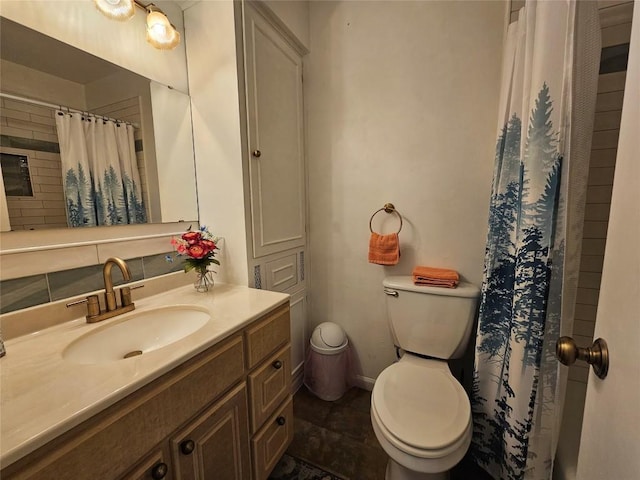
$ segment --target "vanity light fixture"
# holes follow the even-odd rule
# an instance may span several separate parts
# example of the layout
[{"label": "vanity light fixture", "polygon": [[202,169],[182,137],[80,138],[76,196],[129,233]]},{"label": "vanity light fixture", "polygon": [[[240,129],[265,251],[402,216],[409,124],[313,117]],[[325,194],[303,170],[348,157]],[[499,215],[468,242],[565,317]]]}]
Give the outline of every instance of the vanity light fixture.
[{"label": "vanity light fixture", "polygon": [[157,7],[152,3],[145,5],[138,0],[94,0],[95,5],[99,11],[109,18],[121,21],[129,19],[134,15],[135,7],[145,10],[147,14],[146,23],[146,36],[147,42],[157,49],[168,50],[175,48],[180,42],[180,34],[172,24],[162,10]]},{"label": "vanity light fixture", "polygon": [[135,7],[134,0],[94,0],[95,5],[99,11],[109,18],[120,21],[127,20],[133,16],[135,12]]},{"label": "vanity light fixture", "polygon": [[151,4],[146,7],[148,13],[146,21],[147,38],[147,42],[156,48],[166,50],[175,48],[180,42],[180,34],[170,22],[164,13],[154,5]]}]

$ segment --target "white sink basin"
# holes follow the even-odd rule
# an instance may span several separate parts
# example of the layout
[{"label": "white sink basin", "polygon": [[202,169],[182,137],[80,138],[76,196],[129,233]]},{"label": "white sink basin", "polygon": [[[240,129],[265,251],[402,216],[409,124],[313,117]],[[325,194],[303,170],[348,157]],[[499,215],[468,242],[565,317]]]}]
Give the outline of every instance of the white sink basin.
[{"label": "white sink basin", "polygon": [[186,305],[170,306],[137,313],[133,313],[84,335],[75,340],[66,347],[62,353],[63,358],[80,364],[97,364],[106,363],[128,359],[169,345],[195,332],[204,326],[210,319],[210,314],[204,309]]}]

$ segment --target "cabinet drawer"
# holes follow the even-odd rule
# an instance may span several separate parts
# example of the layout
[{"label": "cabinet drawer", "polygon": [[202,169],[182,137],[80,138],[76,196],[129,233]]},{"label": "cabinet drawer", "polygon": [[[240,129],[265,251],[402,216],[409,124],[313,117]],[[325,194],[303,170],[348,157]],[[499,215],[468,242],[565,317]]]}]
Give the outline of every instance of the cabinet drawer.
[{"label": "cabinet drawer", "polygon": [[271,417],[267,421],[263,427],[254,437],[251,442],[252,447],[254,474],[254,480],[266,480],[278,461],[285,452],[293,437],[293,405],[291,394],[278,411]]},{"label": "cabinet drawer", "polygon": [[266,316],[263,320],[259,320],[245,331],[247,360],[247,367],[250,369],[256,366],[282,346],[290,341],[290,322],[289,305],[285,304]]},{"label": "cabinet drawer", "polygon": [[252,432],[255,432],[274,411],[277,407],[291,392],[291,379],[290,346],[286,346],[257,369],[248,376],[248,383],[250,391],[251,404],[250,409]]},{"label": "cabinet drawer", "polygon": [[266,277],[266,286],[267,290],[284,292],[286,290],[294,286],[298,283],[298,276],[297,253],[269,262],[265,263]]}]

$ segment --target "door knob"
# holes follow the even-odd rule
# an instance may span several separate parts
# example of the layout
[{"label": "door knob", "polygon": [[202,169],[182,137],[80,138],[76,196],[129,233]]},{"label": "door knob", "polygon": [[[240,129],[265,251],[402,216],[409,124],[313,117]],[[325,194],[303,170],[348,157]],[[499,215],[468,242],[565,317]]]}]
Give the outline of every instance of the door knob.
[{"label": "door knob", "polygon": [[556,356],[561,363],[568,366],[573,364],[578,360],[583,360],[593,367],[594,372],[599,378],[603,379],[607,376],[609,363],[609,354],[606,341],[601,338],[596,339],[590,348],[578,347],[573,338],[565,336],[559,338],[556,347]]},{"label": "door knob", "polygon": [[257,158],[261,157],[261,151],[256,149],[252,153],[253,156]]}]

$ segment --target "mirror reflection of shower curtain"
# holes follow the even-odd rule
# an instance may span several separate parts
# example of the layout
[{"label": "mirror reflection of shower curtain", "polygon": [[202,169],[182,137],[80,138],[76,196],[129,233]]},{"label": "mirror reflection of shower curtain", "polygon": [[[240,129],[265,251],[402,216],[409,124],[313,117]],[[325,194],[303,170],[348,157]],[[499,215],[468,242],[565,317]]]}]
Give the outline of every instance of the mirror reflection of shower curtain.
[{"label": "mirror reflection of shower curtain", "polygon": [[590,145],[595,106],[600,40],[596,3],[571,0],[548,2],[527,0],[518,20],[509,26],[504,55],[498,136],[478,328],[472,398],[474,432],[470,452],[474,460],[494,478],[506,480],[524,479],[547,480],[551,477],[562,409],[566,371],[560,369],[555,357],[555,341],[572,325],[580,254]]},{"label": "mirror reflection of shower curtain", "polygon": [[56,111],[56,119],[62,164],[65,201],[68,225],[74,227],[146,223],[146,214],[140,188],[140,179],[136,161],[132,126],[89,116],[85,118],[80,114]]}]

